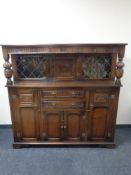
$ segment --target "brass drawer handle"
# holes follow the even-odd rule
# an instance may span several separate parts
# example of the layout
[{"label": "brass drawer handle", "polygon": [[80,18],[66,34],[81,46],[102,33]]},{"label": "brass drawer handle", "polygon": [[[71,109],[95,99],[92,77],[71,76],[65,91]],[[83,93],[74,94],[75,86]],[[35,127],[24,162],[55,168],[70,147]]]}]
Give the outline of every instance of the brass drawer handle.
[{"label": "brass drawer handle", "polygon": [[72,95],[74,96],[75,95],[80,95],[80,92],[78,91],[72,91]]},{"label": "brass drawer handle", "polygon": [[57,92],[53,91],[52,90],[51,95],[56,95],[56,93]]}]

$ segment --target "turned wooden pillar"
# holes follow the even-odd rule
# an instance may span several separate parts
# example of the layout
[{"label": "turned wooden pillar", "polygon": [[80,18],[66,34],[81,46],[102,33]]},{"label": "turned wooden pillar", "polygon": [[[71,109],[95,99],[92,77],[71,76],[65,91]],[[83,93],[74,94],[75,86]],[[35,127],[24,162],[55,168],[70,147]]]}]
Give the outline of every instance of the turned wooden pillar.
[{"label": "turned wooden pillar", "polygon": [[118,57],[118,62],[116,64],[116,82],[115,83],[119,85],[121,85],[121,77],[123,76],[124,70],[123,68],[124,66],[123,60],[125,52],[125,46],[121,46],[120,50],[119,48]]},{"label": "turned wooden pillar", "polygon": [[11,66],[12,68],[12,65],[9,61],[11,57],[11,53],[10,55],[9,53],[5,59],[5,64],[4,62],[3,66],[5,69],[4,70],[4,74],[7,79],[7,81],[6,85],[12,85],[12,80],[11,79],[13,72]]}]

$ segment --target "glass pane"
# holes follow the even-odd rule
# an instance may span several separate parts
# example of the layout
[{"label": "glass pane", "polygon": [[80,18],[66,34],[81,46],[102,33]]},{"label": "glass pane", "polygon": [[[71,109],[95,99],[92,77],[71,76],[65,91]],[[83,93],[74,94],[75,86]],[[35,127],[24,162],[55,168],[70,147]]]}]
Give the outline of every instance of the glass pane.
[{"label": "glass pane", "polygon": [[46,70],[46,58],[42,55],[17,55],[16,58],[17,69],[17,73],[19,78],[44,78],[46,73],[45,74]]},{"label": "glass pane", "polygon": [[96,79],[111,78],[111,71],[112,61],[112,57],[110,56],[100,56],[92,55],[90,56],[85,56],[82,66],[83,74],[84,78],[91,79]]}]

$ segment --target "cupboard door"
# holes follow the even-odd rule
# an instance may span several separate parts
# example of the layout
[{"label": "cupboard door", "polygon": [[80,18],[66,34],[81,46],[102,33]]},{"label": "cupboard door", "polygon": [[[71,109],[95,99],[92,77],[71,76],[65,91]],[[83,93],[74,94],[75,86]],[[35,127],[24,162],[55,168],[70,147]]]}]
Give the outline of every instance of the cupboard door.
[{"label": "cupboard door", "polygon": [[55,55],[57,56],[53,59],[52,60],[52,70],[51,68],[52,75],[55,79],[62,80],[74,80],[76,76],[76,60],[73,55],[70,54],[69,56],[62,54],[63,55],[59,54],[61,55]]},{"label": "cupboard door", "polygon": [[55,141],[61,140],[63,137],[63,124],[62,126],[63,118],[63,112],[59,111],[55,111],[54,109],[54,111],[50,110],[51,111],[46,110],[44,111],[42,111],[42,119],[41,134],[41,138],[42,140]]},{"label": "cupboard door", "polygon": [[23,90],[18,90],[17,92],[16,103],[17,119],[17,123],[19,127],[19,131],[17,133],[17,137],[18,137],[20,141],[26,141],[39,140],[39,127],[38,123],[39,119],[38,107],[37,100],[37,92],[34,90],[30,89],[26,90],[25,89]]},{"label": "cupboard door", "polygon": [[85,131],[83,118],[85,117],[83,113],[84,112],[79,111],[75,111],[71,110],[73,111],[65,111],[64,114],[64,123],[63,127],[64,131],[64,136],[65,140],[69,140],[76,141],[84,140],[86,135],[85,136]]},{"label": "cupboard door", "polygon": [[89,140],[107,140],[108,136],[108,131],[110,123],[110,111],[109,98],[110,96],[109,91],[101,91],[97,90],[90,94],[91,98],[90,97],[89,114],[89,119],[88,117],[89,123]]}]

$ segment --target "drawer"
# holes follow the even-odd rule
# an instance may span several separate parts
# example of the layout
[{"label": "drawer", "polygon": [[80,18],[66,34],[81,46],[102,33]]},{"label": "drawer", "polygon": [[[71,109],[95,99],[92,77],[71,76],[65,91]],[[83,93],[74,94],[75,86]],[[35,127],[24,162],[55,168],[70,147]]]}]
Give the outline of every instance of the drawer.
[{"label": "drawer", "polygon": [[66,108],[76,109],[85,107],[84,106],[84,102],[82,101],[70,101],[66,100],[68,101],[58,100],[60,101],[43,101],[42,103],[45,110],[45,108],[48,109],[56,109],[60,108],[59,109],[63,108],[67,109]]},{"label": "drawer", "polygon": [[42,96],[45,97],[83,97],[84,95],[84,91],[82,90],[72,90],[74,89],[70,90],[67,89],[63,90],[43,90],[42,92]]}]

